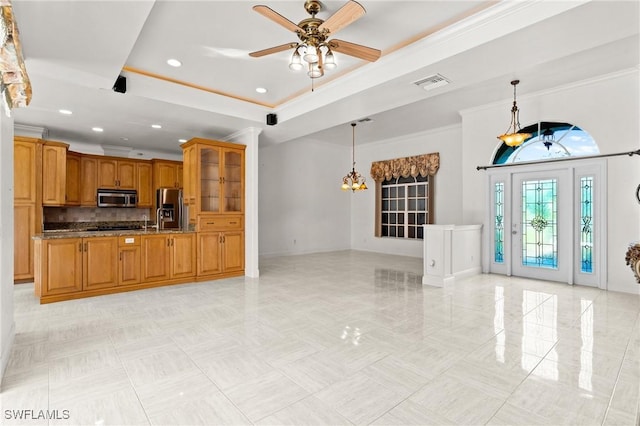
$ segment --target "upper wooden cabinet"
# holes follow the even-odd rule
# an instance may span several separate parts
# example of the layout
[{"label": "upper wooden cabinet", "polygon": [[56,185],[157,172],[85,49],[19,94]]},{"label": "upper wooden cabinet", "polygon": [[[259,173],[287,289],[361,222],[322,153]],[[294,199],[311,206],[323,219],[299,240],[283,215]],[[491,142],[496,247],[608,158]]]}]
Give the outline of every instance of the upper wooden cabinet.
[{"label": "upper wooden cabinet", "polygon": [[[193,200],[193,205],[196,215],[201,214],[244,213],[244,155],[246,146],[197,138],[194,138],[182,145],[184,152],[188,152],[188,161],[184,165],[187,184],[185,199]],[[194,146],[196,151],[186,151]],[[196,173],[191,169],[196,166]]]},{"label": "upper wooden cabinet", "polygon": [[153,160],[153,165],[154,189],[163,188],[182,188],[182,163],[177,161],[161,160]]},{"label": "upper wooden cabinet", "polygon": [[[196,163],[197,156],[196,154],[197,146],[192,144],[190,146],[183,148],[183,197],[185,205],[193,206],[194,209],[196,205],[196,185],[198,172],[197,161]],[[195,212],[191,219],[195,220]]]},{"label": "upper wooden cabinet", "polygon": [[22,137],[14,137],[14,203],[36,203],[38,190],[41,184],[42,150],[42,140]]},{"label": "upper wooden cabinet", "polygon": [[132,160],[120,159],[106,157],[98,159],[98,188],[123,189],[136,189],[136,162]]},{"label": "upper wooden cabinet", "polygon": [[83,206],[88,206],[97,207],[97,183],[98,159],[94,157],[82,155],[80,162],[80,204]]},{"label": "upper wooden cabinet", "polygon": [[48,206],[61,206],[65,204],[66,171],[66,158],[68,145],[60,142],[45,141],[42,150],[42,204]]},{"label": "upper wooden cabinet", "polygon": [[153,206],[154,202],[152,180],[153,182],[153,174],[151,162],[136,161],[136,186],[138,198],[137,201],[137,207],[148,208]]},{"label": "upper wooden cabinet", "polygon": [[81,204],[80,189],[81,155],[73,152],[68,152],[66,158],[66,174],[65,197],[65,204],[71,206],[77,206]]},{"label": "upper wooden cabinet", "polygon": [[44,140],[19,136],[14,138],[14,238],[14,281],[28,281],[34,279],[34,242],[32,238],[35,234],[41,232],[42,220],[42,149]]}]

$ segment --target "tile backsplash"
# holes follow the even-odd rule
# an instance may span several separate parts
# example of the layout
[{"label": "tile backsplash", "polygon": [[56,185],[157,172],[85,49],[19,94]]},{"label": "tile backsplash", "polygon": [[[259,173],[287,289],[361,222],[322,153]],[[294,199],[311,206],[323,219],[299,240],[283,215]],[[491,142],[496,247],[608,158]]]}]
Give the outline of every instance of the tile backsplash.
[{"label": "tile backsplash", "polygon": [[149,208],[97,208],[75,207],[44,207],[43,220],[44,223],[83,222],[114,222],[137,221],[142,221],[146,218],[151,220]]}]

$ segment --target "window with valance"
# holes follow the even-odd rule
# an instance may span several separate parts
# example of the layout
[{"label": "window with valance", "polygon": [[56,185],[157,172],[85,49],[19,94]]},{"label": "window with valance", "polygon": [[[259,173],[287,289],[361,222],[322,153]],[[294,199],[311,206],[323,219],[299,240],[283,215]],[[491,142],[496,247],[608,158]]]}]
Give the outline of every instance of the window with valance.
[{"label": "window with valance", "polygon": [[439,153],[427,154],[374,162],[371,167],[371,176],[375,182],[376,200],[375,236],[382,237],[417,239],[423,239],[423,225],[433,223],[433,205],[434,177],[439,168]]}]

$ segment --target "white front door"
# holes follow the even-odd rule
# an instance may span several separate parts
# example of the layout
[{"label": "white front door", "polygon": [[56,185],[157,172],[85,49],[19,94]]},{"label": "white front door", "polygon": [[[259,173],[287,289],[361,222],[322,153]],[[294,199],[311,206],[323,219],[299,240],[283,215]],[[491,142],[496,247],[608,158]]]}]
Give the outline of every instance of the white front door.
[{"label": "white front door", "polygon": [[486,229],[491,230],[486,239],[486,270],[494,273],[606,288],[606,190],[606,161],[583,162],[567,162],[561,167],[551,164],[525,165],[493,170],[489,172],[490,203],[491,207]]},{"label": "white front door", "polygon": [[554,281],[571,282],[570,273],[573,260],[571,252],[572,230],[572,186],[566,169],[541,172],[517,173],[512,174],[512,187],[511,252],[512,275]]}]

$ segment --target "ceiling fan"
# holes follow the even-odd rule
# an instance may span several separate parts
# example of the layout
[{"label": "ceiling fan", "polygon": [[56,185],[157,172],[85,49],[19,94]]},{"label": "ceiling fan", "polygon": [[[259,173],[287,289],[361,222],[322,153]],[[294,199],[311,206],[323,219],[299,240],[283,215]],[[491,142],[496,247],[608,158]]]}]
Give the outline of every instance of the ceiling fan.
[{"label": "ceiling fan", "polygon": [[308,70],[308,76],[313,79],[323,76],[325,69],[331,69],[337,66],[333,55],[334,51],[368,61],[374,62],[382,55],[380,50],[337,39],[328,38],[363,16],[366,12],[363,6],[356,1],[350,0],[325,21],[315,16],[322,8],[321,2],[316,0],[305,0],[304,9],[312,16],[296,24],[265,5],[259,5],[253,6],[253,10],[296,34],[300,41],[292,42],[253,52],[248,55],[255,57],[261,57],[290,49],[294,50],[289,66],[292,70],[300,70],[307,66]]}]

